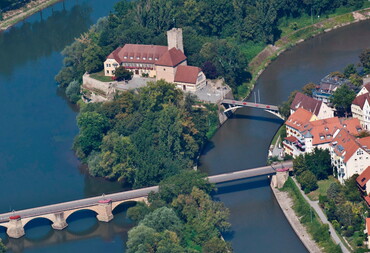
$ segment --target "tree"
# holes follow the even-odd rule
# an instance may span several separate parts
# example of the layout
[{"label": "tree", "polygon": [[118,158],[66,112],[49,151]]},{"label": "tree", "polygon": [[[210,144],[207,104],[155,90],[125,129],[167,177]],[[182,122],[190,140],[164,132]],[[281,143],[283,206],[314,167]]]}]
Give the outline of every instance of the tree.
[{"label": "tree", "polygon": [[82,63],[86,72],[90,73],[95,72],[97,72],[103,69],[104,65],[103,65],[105,54],[101,47],[93,43],[91,43],[84,51],[82,55],[83,59],[83,63]]},{"label": "tree", "polygon": [[66,89],[66,95],[71,102],[73,103],[77,103],[77,101],[81,98],[80,87],[81,86],[79,82],[75,80],[71,82]]},{"label": "tree", "polygon": [[77,123],[80,129],[80,134],[75,138],[74,146],[77,151],[77,153],[80,158],[84,158],[88,156],[93,150],[98,150],[100,146],[103,135],[108,127],[107,118],[106,120],[103,116],[96,112],[86,112],[79,115],[77,119]]},{"label": "tree", "polygon": [[336,89],[336,90],[333,94],[333,96],[331,100],[332,104],[334,105],[338,112],[346,116],[347,117],[351,110],[351,106],[352,102],[356,96],[355,92],[349,88],[346,84],[345,84]]},{"label": "tree", "polygon": [[312,83],[309,83],[305,85],[302,89],[302,93],[308,96],[312,97],[313,92],[316,88],[316,84]]},{"label": "tree", "polygon": [[206,175],[196,171],[191,170],[189,171],[183,171],[179,174],[168,178],[162,181],[159,186],[159,197],[167,203],[172,203],[173,199],[177,197],[178,195],[183,194],[190,194],[195,186],[196,187],[201,190],[208,194],[214,189],[214,185],[210,184],[207,179],[205,179]]},{"label": "tree", "polygon": [[358,202],[362,201],[361,195],[358,189],[356,179],[359,175],[357,174],[352,175],[349,179],[345,181],[344,188],[344,192],[346,199],[347,199],[352,202]]},{"label": "tree", "polygon": [[332,201],[337,202],[342,199],[341,185],[338,183],[337,182],[330,184],[330,185],[327,191],[327,196],[329,200],[334,200]]},{"label": "tree", "polygon": [[138,253],[155,252],[155,246],[158,240],[159,240],[158,236],[159,236],[155,231],[154,229],[141,224],[139,224],[139,225],[135,227],[128,232],[127,251],[129,253]]},{"label": "tree", "polygon": [[343,73],[346,79],[347,77],[347,79],[353,74],[357,74],[357,72],[356,68],[354,64],[350,64],[346,66],[343,72]]},{"label": "tree", "polygon": [[283,102],[279,107],[279,111],[282,115],[283,116],[287,119],[290,115],[290,107],[298,91],[296,90],[292,92],[291,92],[287,101]]},{"label": "tree", "polygon": [[202,72],[203,71],[207,78],[212,79],[214,79],[218,77],[218,73],[216,68],[213,64],[212,62],[208,61],[207,61],[203,64],[202,68]]},{"label": "tree", "polygon": [[7,249],[3,243],[1,239],[0,240],[0,253],[4,253],[8,250]]},{"label": "tree", "polygon": [[370,132],[365,130],[362,130],[357,136],[358,138],[362,138],[370,136]]},{"label": "tree", "polygon": [[302,189],[306,194],[318,188],[317,180],[316,176],[311,172],[312,171],[306,170],[297,178],[301,185]]},{"label": "tree", "polygon": [[182,224],[179,218],[176,214],[173,209],[166,207],[161,207],[146,215],[145,218],[139,223],[141,224],[154,229],[154,230],[158,232],[162,232],[166,230],[172,231],[177,233],[180,232],[181,228],[182,228]]},{"label": "tree", "polygon": [[358,89],[360,89],[363,83],[362,77],[360,76],[356,73],[352,74],[351,74],[349,78],[350,82],[355,85]]},{"label": "tree", "polygon": [[123,81],[123,80],[127,81],[132,79],[133,74],[134,73],[130,71],[125,69],[123,66],[119,66],[121,67],[116,68],[115,73],[115,79],[118,81]]},{"label": "tree", "polygon": [[220,238],[216,237],[213,237],[212,239],[206,242],[203,246],[203,252],[206,253],[226,253],[231,252],[230,245],[226,242]]},{"label": "tree", "polygon": [[370,73],[370,49],[366,49],[362,51],[359,57],[360,59],[361,64],[364,69],[364,71],[367,75],[368,74]]}]

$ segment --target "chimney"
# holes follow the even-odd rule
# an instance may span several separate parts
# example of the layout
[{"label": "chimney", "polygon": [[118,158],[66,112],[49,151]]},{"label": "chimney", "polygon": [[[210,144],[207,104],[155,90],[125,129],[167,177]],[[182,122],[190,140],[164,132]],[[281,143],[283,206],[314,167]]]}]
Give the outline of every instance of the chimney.
[{"label": "chimney", "polygon": [[184,53],[183,42],[182,28],[172,28],[171,30],[167,31],[168,49],[170,49],[174,47],[180,50]]}]

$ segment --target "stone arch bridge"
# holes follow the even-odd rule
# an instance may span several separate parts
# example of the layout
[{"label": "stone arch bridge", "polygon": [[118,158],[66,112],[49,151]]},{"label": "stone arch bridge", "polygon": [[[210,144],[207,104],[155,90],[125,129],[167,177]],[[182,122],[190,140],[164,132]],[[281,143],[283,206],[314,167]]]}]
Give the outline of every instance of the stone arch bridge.
[{"label": "stone arch bridge", "polygon": [[[54,229],[61,230],[67,227],[67,218],[74,213],[81,210],[90,210],[96,213],[98,221],[107,222],[113,219],[113,210],[122,203],[129,202],[138,202],[140,201],[147,202],[147,197],[150,192],[158,192],[159,186],[155,186],[129,191],[110,194],[101,196],[82,199],[51,205],[11,212],[0,214],[0,226],[6,227],[8,236],[12,238],[21,238],[25,233],[24,228],[26,224],[32,220],[42,218],[50,220]],[[272,184],[281,187],[287,178],[288,168],[292,168],[292,161],[280,164],[277,169],[272,166],[267,166],[228,173],[211,176],[207,177],[210,183],[221,183],[259,176],[272,176]]]}]

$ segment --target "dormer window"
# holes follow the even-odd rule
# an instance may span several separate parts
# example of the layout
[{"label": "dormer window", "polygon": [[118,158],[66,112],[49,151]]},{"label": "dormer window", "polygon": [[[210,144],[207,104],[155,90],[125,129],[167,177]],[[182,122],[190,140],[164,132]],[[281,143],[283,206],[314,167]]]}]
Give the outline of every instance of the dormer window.
[{"label": "dormer window", "polygon": [[152,57],[149,57],[149,60],[152,60]]},{"label": "dormer window", "polygon": [[130,58],[131,59],[133,59],[132,55]]},{"label": "dormer window", "polygon": [[138,60],[141,58],[139,57],[135,58]]},{"label": "dormer window", "polygon": [[156,56],[155,60],[157,61],[158,59]]},{"label": "dormer window", "polygon": [[329,130],[328,127],[325,127],[325,131],[328,131]]},{"label": "dormer window", "polygon": [[127,59],[127,56],[124,56],[124,59]]},{"label": "dormer window", "polygon": [[143,60],[146,60],[146,57],[143,57]]},{"label": "dormer window", "polygon": [[320,140],[324,140],[324,135],[320,135]]}]

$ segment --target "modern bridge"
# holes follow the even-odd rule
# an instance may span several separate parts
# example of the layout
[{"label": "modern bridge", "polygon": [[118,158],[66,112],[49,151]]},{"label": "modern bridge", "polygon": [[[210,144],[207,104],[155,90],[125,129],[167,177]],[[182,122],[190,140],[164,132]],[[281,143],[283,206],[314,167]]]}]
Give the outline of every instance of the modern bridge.
[{"label": "modern bridge", "polygon": [[240,101],[228,99],[225,99],[220,102],[220,103],[224,105],[226,108],[227,109],[223,112],[226,113],[233,110],[244,107],[249,107],[253,108],[262,109],[284,120],[284,117],[279,113],[279,109],[278,106],[274,105],[264,104],[254,102]]},{"label": "modern bridge", "polygon": [[[68,226],[67,219],[71,214],[81,210],[91,210],[97,213],[97,220],[104,222],[108,222],[114,218],[112,212],[116,207],[125,202],[136,202],[140,201],[147,202],[147,197],[150,192],[158,192],[159,188],[158,186],[150,187],[134,190],[110,194],[66,202],[34,208],[16,211],[0,214],[0,226],[6,227],[8,236],[12,238],[17,238],[22,237],[25,233],[24,228],[27,223],[34,219],[43,218],[50,220],[54,229],[61,230]],[[279,174],[279,172],[286,174],[287,168],[291,168],[293,164],[290,160],[280,165],[276,165],[276,169],[272,166],[267,166],[211,176],[207,177],[210,183],[222,183],[260,176],[273,175]]]}]

